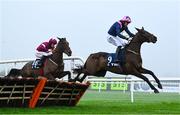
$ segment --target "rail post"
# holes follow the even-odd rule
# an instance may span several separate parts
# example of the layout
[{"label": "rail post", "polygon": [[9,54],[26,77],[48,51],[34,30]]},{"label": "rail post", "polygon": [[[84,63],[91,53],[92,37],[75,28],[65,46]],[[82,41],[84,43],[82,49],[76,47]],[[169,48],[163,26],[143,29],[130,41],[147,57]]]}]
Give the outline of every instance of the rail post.
[{"label": "rail post", "polygon": [[130,83],[131,87],[130,85],[130,91],[131,101],[133,104],[134,100],[134,81],[132,79]]}]

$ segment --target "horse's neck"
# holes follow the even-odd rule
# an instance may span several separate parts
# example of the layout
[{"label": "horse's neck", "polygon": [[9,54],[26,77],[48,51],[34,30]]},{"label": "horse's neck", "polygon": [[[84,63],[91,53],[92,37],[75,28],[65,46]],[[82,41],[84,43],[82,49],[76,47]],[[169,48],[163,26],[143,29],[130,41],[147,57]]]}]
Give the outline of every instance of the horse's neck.
[{"label": "horse's neck", "polygon": [[61,65],[63,62],[63,52],[59,52],[55,51],[53,54],[51,59],[56,63],[59,65]]},{"label": "horse's neck", "polygon": [[138,36],[140,35],[138,34],[135,36],[134,37],[130,43],[127,47],[128,50],[131,50],[135,52],[140,54],[140,52],[141,46],[143,42],[140,42],[138,38],[142,36]]}]

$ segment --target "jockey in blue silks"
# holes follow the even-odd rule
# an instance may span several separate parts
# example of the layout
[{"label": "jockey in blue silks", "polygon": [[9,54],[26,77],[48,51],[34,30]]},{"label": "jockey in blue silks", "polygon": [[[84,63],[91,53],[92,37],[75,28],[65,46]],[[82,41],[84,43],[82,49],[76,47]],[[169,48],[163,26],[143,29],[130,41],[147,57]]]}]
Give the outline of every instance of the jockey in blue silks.
[{"label": "jockey in blue silks", "polygon": [[[116,57],[119,57],[119,53],[122,47],[125,47],[126,44],[128,44],[128,39],[130,39],[126,37],[121,34],[122,31],[125,31],[130,37],[134,37],[135,35],[129,31],[128,26],[129,23],[131,23],[131,18],[128,16],[124,16],[122,19],[114,23],[111,27],[108,32],[108,39],[107,37],[108,42],[116,46],[117,46],[116,55]],[[117,61],[119,61],[118,59]]]}]

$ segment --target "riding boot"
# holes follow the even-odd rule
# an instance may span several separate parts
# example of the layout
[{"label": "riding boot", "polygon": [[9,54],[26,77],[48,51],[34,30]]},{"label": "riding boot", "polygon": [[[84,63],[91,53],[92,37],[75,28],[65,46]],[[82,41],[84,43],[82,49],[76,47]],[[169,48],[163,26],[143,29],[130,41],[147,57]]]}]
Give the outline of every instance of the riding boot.
[{"label": "riding boot", "polygon": [[116,50],[116,61],[114,62],[119,62],[120,61],[119,58],[121,47],[122,46],[118,46]]}]

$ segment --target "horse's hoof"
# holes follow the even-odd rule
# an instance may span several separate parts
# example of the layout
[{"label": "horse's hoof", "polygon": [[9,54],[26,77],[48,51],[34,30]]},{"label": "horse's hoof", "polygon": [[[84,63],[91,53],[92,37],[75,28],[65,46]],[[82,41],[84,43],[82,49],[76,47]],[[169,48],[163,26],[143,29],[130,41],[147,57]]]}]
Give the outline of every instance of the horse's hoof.
[{"label": "horse's hoof", "polygon": [[58,82],[62,80],[58,78],[55,78],[55,82],[56,81]]},{"label": "horse's hoof", "polygon": [[22,76],[19,76],[16,78],[21,79],[22,79]]},{"label": "horse's hoof", "polygon": [[160,92],[156,89],[155,91],[154,89],[154,93],[158,93]]},{"label": "horse's hoof", "polygon": [[160,84],[158,84],[158,88],[161,89],[162,89],[162,85]]}]

